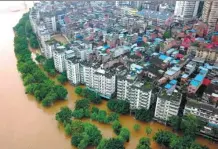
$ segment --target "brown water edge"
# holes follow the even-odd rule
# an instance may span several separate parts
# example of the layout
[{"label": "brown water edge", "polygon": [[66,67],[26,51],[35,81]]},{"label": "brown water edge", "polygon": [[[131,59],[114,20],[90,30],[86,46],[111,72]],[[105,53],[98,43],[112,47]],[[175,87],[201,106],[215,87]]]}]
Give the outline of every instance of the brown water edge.
[{"label": "brown water edge", "polygon": [[[120,115],[120,119],[122,126],[127,128],[130,130],[131,134],[130,142],[126,143],[125,145],[126,149],[133,149],[137,147],[138,142],[141,137],[148,137],[152,140],[152,137],[159,129],[172,131],[172,129],[171,128],[156,122],[148,122],[150,123],[141,122],[137,120],[135,120],[133,116],[127,115]],[[81,99],[81,97],[75,94],[74,91],[75,87],[68,83],[64,86],[68,91],[68,101],[55,103],[53,107],[46,110],[47,113],[53,114],[62,106],[68,106],[73,109],[74,108],[74,104],[76,100]],[[84,122],[91,122],[91,123],[96,125],[102,133],[103,137],[108,138],[114,137],[116,136],[113,132],[111,125],[107,124],[102,124],[96,121],[92,121],[89,119],[85,119]],[[210,149],[216,149],[218,148],[218,144],[212,142],[202,137],[197,137],[196,141],[203,145],[207,145]],[[100,105],[96,105],[92,104],[92,106],[96,106],[100,109],[106,110],[108,112],[112,112],[106,107],[107,101],[103,100],[103,101]],[[152,128],[152,132],[153,133],[148,136],[147,136],[145,132],[145,128],[146,126],[150,126]],[[162,147],[155,142],[153,140],[151,143],[151,148],[156,149],[157,149]],[[135,132],[133,128],[134,124],[139,124],[141,127],[140,131],[136,132]]]},{"label": "brown water edge", "polygon": [[[19,72],[17,70],[16,66],[17,62],[15,57],[13,44],[14,34],[12,29],[17,23],[22,16],[22,14],[26,12],[26,10],[22,10],[19,12],[14,13],[12,12],[8,12],[0,13],[0,17],[3,21],[0,25],[0,54],[0,83],[1,81],[0,90],[0,95],[1,99],[0,110],[1,108],[0,116],[1,120],[0,125],[0,148],[3,149],[62,149],[71,149],[72,147],[69,140],[65,139],[63,135],[63,131],[57,129],[57,123],[53,114],[46,113],[42,108],[38,108],[39,104],[35,101],[33,97],[25,94],[25,89],[22,83]],[[0,2],[3,6],[6,2]]]}]

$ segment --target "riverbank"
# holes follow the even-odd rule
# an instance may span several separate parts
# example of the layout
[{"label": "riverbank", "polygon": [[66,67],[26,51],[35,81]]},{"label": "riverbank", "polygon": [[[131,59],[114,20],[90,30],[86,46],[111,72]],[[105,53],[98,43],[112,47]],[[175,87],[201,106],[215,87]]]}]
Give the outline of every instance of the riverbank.
[{"label": "riverbank", "polygon": [[[14,52],[14,48],[13,44],[14,34],[12,28],[17,24],[19,20],[22,16],[27,10],[22,10],[19,12],[12,12],[6,11],[3,13],[0,12],[0,16],[2,20],[6,20],[5,22],[0,24],[0,41],[1,39],[0,46],[1,46],[0,51],[0,72],[1,90],[0,88],[1,103],[0,107],[1,111],[0,115],[1,119],[0,128],[0,143],[2,149],[49,149],[72,149],[70,142],[63,134],[61,130],[57,129],[57,123],[54,118],[54,114],[50,114],[44,110],[46,108],[41,108],[42,106],[36,102],[34,97],[30,95],[25,95],[25,89],[16,66],[17,62]],[[5,6],[9,6],[7,1],[0,3]],[[15,5],[21,2],[9,2]]]}]

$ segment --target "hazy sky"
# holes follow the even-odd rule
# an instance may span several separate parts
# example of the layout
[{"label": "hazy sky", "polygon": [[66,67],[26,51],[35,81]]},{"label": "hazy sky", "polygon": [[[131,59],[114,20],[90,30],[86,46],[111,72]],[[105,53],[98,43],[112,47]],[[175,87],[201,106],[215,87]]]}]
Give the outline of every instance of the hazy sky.
[{"label": "hazy sky", "polygon": [[[19,8],[23,7],[24,3],[24,1],[0,1],[0,10],[5,10],[9,8],[14,9],[12,8],[16,9],[14,8]],[[33,1],[26,1],[27,6],[28,5],[32,5],[33,3]]]}]

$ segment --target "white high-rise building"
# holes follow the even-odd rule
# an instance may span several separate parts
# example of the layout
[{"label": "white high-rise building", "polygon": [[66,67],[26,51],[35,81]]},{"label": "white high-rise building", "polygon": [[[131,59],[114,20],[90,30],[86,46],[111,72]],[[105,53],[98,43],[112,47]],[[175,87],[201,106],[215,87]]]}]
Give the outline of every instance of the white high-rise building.
[{"label": "white high-rise building", "polygon": [[210,32],[214,31],[215,27],[218,22],[218,1],[205,0],[203,10],[202,19],[203,21],[208,23],[209,27],[209,32]]},{"label": "white high-rise building", "polygon": [[200,1],[176,1],[175,11],[174,12],[175,18],[179,19],[180,20],[185,20],[190,19],[194,17],[196,17],[198,10]]},{"label": "white high-rise building", "polygon": [[45,49],[44,54],[47,59],[49,59],[53,57],[53,51],[55,48],[55,42],[53,41],[47,41],[45,42],[46,46]]},{"label": "white high-rise building", "polygon": [[167,121],[169,117],[174,116],[176,116],[178,113],[181,101],[182,94],[181,96],[181,94],[177,92],[173,92],[172,95],[168,95],[164,90],[157,98],[156,106],[155,111],[155,119],[162,122],[166,122]]},{"label": "white high-rise building", "polygon": [[55,50],[54,48],[53,55],[54,62],[55,68],[56,70],[61,73],[65,71],[65,49],[66,51],[65,47],[61,46],[57,47]]},{"label": "white high-rise building", "polygon": [[67,77],[69,80],[71,84],[75,85],[80,84],[80,68],[79,59],[75,57],[67,59],[66,60],[66,67]]},{"label": "white high-rise building", "polygon": [[116,87],[116,77],[114,72],[108,71],[108,72],[103,69],[99,68],[98,68],[94,74],[93,77],[94,77],[93,82],[93,89],[95,89],[98,93],[99,91],[100,95],[108,99],[110,99],[113,95],[115,93]]},{"label": "white high-rise building", "polygon": [[123,76],[118,76],[117,81],[117,99],[124,100],[128,101],[130,104],[130,108],[133,109],[141,109],[143,108],[148,110],[152,102],[152,89],[150,85],[150,84],[145,81],[136,81],[136,77],[128,78],[128,74],[127,77]]},{"label": "white high-rise building", "polygon": [[43,17],[44,21],[45,24],[47,29],[48,29],[50,33],[55,33],[57,31],[56,18],[55,16],[48,15]]}]

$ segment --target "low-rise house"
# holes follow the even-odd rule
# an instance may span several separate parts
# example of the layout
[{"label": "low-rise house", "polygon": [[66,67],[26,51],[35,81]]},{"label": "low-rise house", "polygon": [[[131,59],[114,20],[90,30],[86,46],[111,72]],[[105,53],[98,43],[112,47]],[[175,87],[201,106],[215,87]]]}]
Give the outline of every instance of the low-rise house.
[{"label": "low-rise house", "polygon": [[196,93],[196,92],[199,88],[203,82],[204,79],[208,72],[208,69],[201,67],[200,73],[197,75],[196,75],[194,79],[192,79],[188,87],[188,92],[189,94],[193,94]]},{"label": "low-rise house", "polygon": [[188,63],[185,67],[185,72],[186,74],[190,75],[195,71],[196,67],[196,63],[191,61],[191,62]]},{"label": "low-rise house", "polygon": [[164,77],[171,79],[169,80],[175,79],[179,76],[181,71],[180,72],[180,67],[179,67],[173,66],[175,67],[172,67],[165,72]]}]

